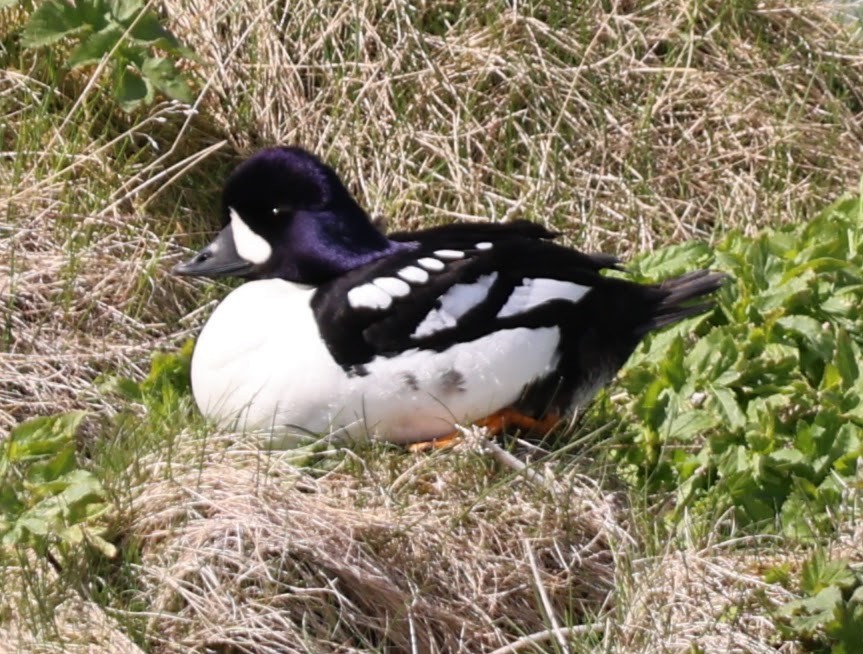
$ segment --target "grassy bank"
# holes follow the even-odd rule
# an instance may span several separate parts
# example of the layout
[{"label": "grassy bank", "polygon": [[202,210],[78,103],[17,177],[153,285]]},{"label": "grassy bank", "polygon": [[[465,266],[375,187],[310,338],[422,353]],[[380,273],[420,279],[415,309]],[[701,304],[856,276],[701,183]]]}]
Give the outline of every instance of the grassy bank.
[{"label": "grassy bank", "polygon": [[[32,522],[2,553],[1,649],[16,652],[620,651],[802,651],[842,643],[810,605],[775,613],[788,602],[838,588],[849,625],[856,625],[853,570],[811,558],[859,563],[859,420],[854,422],[852,361],[862,345],[859,320],[822,302],[855,303],[860,210],[852,203],[821,219],[822,233],[847,219],[847,240],[827,246],[803,228],[843,192],[858,193],[863,147],[863,44],[849,23],[810,3],[750,2],[419,3],[165,2],[163,23],[197,55],[178,59],[192,83],[190,104],[163,99],[125,112],[114,88],[111,58],[69,71],[76,36],[36,49],[21,42],[29,12],[15,5],[0,10],[0,156],[0,307],[0,429],[29,444],[4,458],[3,528],[39,506],[45,534]],[[732,351],[788,375],[736,384],[683,357],[696,342],[658,340],[550,454],[532,453],[529,461],[547,480],[542,485],[472,449],[417,458],[380,446],[287,453],[266,451],[250,436],[215,433],[198,419],[188,394],[184,345],[229,287],[170,278],[167,269],[216,229],[220,183],[229,169],[257,146],[302,143],[336,166],[369,212],[402,229],[458,220],[531,219],[560,229],[569,244],[628,258],[669,245],[702,241],[635,265],[644,276],[671,274],[673,266],[721,266],[743,277],[718,314],[687,329],[733,337]],[[691,401],[694,392],[706,393],[701,417],[695,427],[669,421],[654,408]],[[742,502],[768,483],[751,470],[780,476],[761,508]],[[21,429],[27,419],[85,410],[80,419]],[[812,451],[799,438],[807,419],[832,411],[838,423],[810,427]],[[794,406],[756,402],[752,387],[793,399]],[[792,449],[828,463],[812,472],[784,453]],[[839,430],[841,422],[854,431],[833,446],[815,428]],[[843,256],[850,267],[793,268]],[[784,225],[792,231],[759,241],[746,240]],[[767,413],[800,418],[770,424]],[[758,430],[774,437],[768,445],[749,434]],[[799,277],[803,286],[770,294]]]}]

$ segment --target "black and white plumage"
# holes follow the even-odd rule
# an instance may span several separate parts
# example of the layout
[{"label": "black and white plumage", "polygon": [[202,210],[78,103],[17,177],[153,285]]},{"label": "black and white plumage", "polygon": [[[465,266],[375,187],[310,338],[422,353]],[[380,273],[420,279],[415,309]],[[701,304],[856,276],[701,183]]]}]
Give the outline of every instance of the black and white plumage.
[{"label": "black and white plumage", "polygon": [[616,374],[646,333],[708,309],[711,304],[690,302],[715,291],[724,276],[702,270],[655,285],[644,285],[602,275],[600,270],[618,265],[613,256],[584,254],[553,242],[555,234],[533,223],[455,225],[385,236],[376,229],[331,168],[298,147],[263,150],[239,166],[227,181],[223,197],[224,230],[191,261],[174,268],[178,274],[216,276],[234,273],[252,279],[229,295],[217,308],[199,337],[192,363],[193,392],[202,413],[221,422],[245,428],[287,427],[317,433],[371,434],[397,443],[427,440],[450,434],[454,427],[510,408],[534,418],[565,414],[584,404]]}]

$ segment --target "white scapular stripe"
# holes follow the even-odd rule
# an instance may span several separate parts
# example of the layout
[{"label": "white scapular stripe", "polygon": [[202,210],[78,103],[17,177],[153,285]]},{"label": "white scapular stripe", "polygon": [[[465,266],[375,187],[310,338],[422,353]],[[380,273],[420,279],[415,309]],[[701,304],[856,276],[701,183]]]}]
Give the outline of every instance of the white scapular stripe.
[{"label": "white scapular stripe", "polygon": [[352,308],[357,309],[363,308],[372,309],[387,309],[392,304],[393,298],[388,292],[371,283],[366,283],[349,290],[347,294],[348,303]]},{"label": "white scapular stripe", "polygon": [[444,270],[444,263],[437,259],[428,257],[418,259],[418,264],[427,270],[436,272]]},{"label": "white scapular stripe", "polygon": [[394,298],[407,296],[410,292],[410,286],[405,282],[394,277],[382,277],[380,278],[376,278],[371,282],[379,288],[387,293]]},{"label": "white scapular stripe", "polygon": [[521,285],[515,288],[507,301],[497,314],[497,318],[504,318],[526,312],[547,302],[557,300],[565,300],[576,304],[592,288],[571,282],[542,278],[524,278]]},{"label": "white scapular stripe", "polygon": [[397,275],[406,281],[417,284],[421,284],[427,282],[429,277],[428,272],[415,266],[408,266],[398,271]]},{"label": "white scapular stripe", "polygon": [[434,251],[435,256],[445,259],[460,259],[464,257],[464,252],[456,250],[445,249]]},{"label": "white scapular stripe", "polygon": [[440,308],[434,309],[426,316],[411,335],[413,339],[423,338],[441,330],[454,327],[460,317],[485,300],[498,275],[494,272],[480,277],[475,282],[468,284],[456,284],[452,286],[439,298]]},{"label": "white scapular stripe", "polygon": [[251,229],[243,220],[235,209],[231,207],[229,211],[231,223],[231,229],[235,247],[238,255],[244,259],[254,264],[261,264],[266,262],[272,254],[272,248],[266,240]]},{"label": "white scapular stripe", "polygon": [[491,242],[480,242],[475,245],[476,249],[479,250],[488,250],[492,249],[493,246]]}]

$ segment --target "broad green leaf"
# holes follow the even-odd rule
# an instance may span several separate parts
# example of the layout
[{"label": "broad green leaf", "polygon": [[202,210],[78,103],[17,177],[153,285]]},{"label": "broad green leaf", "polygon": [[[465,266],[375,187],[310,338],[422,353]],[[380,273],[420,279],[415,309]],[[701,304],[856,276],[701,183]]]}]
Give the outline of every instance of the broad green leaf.
[{"label": "broad green leaf", "polygon": [[835,390],[843,387],[844,383],[843,376],[837,366],[832,362],[828,362],[824,368],[820,388],[825,391]]},{"label": "broad green leaf", "polygon": [[51,531],[56,531],[59,526],[57,523],[57,509],[52,502],[52,506],[42,505],[38,505],[35,510],[28,511],[20,518],[16,521],[15,526],[10,534],[15,534],[15,539],[13,542],[20,542],[26,538],[28,533],[37,536],[45,536]]},{"label": "broad green leaf", "polygon": [[801,421],[796,427],[794,437],[794,444],[807,458],[812,459],[823,454],[823,442],[825,438],[825,430],[823,426],[807,421]]},{"label": "broad green leaf", "polygon": [[860,374],[859,368],[857,362],[860,356],[859,348],[853,343],[844,329],[840,329],[837,334],[836,341],[836,352],[835,361],[836,367],[842,379],[844,389],[852,388],[859,378]]},{"label": "broad green leaf", "polygon": [[84,541],[85,535],[85,530],[81,525],[75,524],[61,531],[63,541],[73,545],[79,545]]},{"label": "broad green leaf", "polygon": [[786,231],[776,231],[764,239],[768,251],[774,257],[781,260],[789,260],[794,258],[796,250],[798,246],[798,238],[797,234]]},{"label": "broad green leaf", "polygon": [[192,103],[193,97],[190,87],[170,59],[159,57],[155,57],[146,60],[142,68],[142,75],[151,82],[154,87],[170,98],[188,103]]},{"label": "broad green leaf", "polygon": [[70,55],[68,63],[69,68],[73,70],[82,66],[97,63],[104,57],[110,54],[122,37],[123,33],[123,28],[113,22],[100,31],[89,35],[74,49]]},{"label": "broad green leaf", "polygon": [[660,249],[639,259],[636,264],[638,272],[645,277],[663,278],[684,273],[700,267],[707,266],[712,258],[711,248],[705,243],[698,241],[689,241],[685,243]]},{"label": "broad green leaf", "polygon": [[109,5],[110,11],[113,17],[119,21],[127,25],[129,21],[135,17],[141,10],[145,4],[144,0],[110,0]]},{"label": "broad green leaf", "polygon": [[656,379],[640,394],[634,407],[638,415],[650,429],[657,430],[665,420],[667,415],[666,411],[668,403],[668,395],[664,392],[666,388],[664,381],[660,379]]},{"label": "broad green leaf", "polygon": [[75,4],[82,19],[93,31],[101,31],[110,21],[110,16],[108,0],[88,0],[84,1],[76,0]]},{"label": "broad green leaf", "polygon": [[143,16],[137,20],[130,33],[130,38],[134,40],[142,43],[155,45],[171,53],[182,46],[173,34],[164,27],[157,16],[153,12],[148,12]]},{"label": "broad green leaf", "polygon": [[829,559],[823,550],[819,550],[804,563],[801,572],[801,590],[811,596],[829,587],[849,588],[856,583],[856,577],[850,568],[847,559]]},{"label": "broad green leaf", "polygon": [[808,460],[803,453],[794,448],[785,448],[767,455],[769,460],[780,466],[791,468],[800,464],[804,463]]},{"label": "broad green leaf", "polygon": [[142,391],[148,394],[164,394],[167,390],[183,393],[190,393],[190,374],[191,358],[195,342],[189,338],[177,352],[157,352],[152,355],[150,371],[145,379],[141,384]]},{"label": "broad green leaf", "polygon": [[831,586],[824,589],[813,597],[792,601],[780,607],[779,613],[789,618],[794,629],[799,633],[807,637],[811,637],[833,620],[835,610],[842,602],[841,592],[836,586]]},{"label": "broad green leaf", "polygon": [[832,646],[831,654],[856,654],[860,652],[863,641],[863,607],[845,603],[841,603],[834,612],[835,619],[825,627],[825,631],[828,636],[838,642]]},{"label": "broad green leaf", "polygon": [[808,315],[795,314],[781,317],[775,324],[790,335],[800,337],[825,360],[832,356],[833,346],[833,340],[832,333],[818,320]]},{"label": "broad green leaf", "polygon": [[[740,357],[741,353],[733,336],[723,329],[715,329],[705,337],[698,340],[684,361],[693,374],[706,376],[715,380],[719,376],[733,367]],[[732,375],[737,376],[736,370]]]},{"label": "broad green leaf", "polygon": [[[129,35],[130,41],[146,46],[152,46],[177,57],[182,57],[198,63],[202,61],[194,51],[180,42],[162,23],[159,17],[153,11],[147,11],[144,15],[136,19]],[[144,60],[140,65],[144,66]]]},{"label": "broad green leaf", "polygon": [[831,220],[836,214],[841,218],[848,218],[858,223],[863,222],[863,195],[845,195],[832,203],[820,213],[816,220],[820,221]]},{"label": "broad green leaf", "polygon": [[10,461],[22,461],[28,458],[54,454],[62,450],[65,445],[73,439],[81,422],[88,413],[79,411],[59,415],[35,418],[21,424],[12,429],[9,436],[6,454]]},{"label": "broad green leaf", "polygon": [[31,15],[23,31],[21,41],[23,46],[28,48],[49,45],[60,40],[65,36],[74,34],[86,29],[87,25],[76,5],[60,0],[44,0]]},{"label": "broad green leaf", "polygon": [[710,383],[707,387],[714,401],[719,414],[729,429],[734,430],[741,428],[745,425],[746,420],[745,415],[742,410],[733,391],[724,387],[717,387]]},{"label": "broad green leaf", "polygon": [[105,379],[98,384],[99,391],[105,394],[115,394],[120,396],[127,400],[134,402],[141,402],[143,395],[140,383],[126,377],[111,376]]},{"label": "broad green leaf", "polygon": [[20,487],[14,488],[12,483],[4,479],[0,479],[0,515],[7,519],[9,516],[16,515],[26,508],[26,507],[19,495]]},{"label": "broad green leaf", "polygon": [[100,481],[91,472],[81,469],[77,469],[67,474],[63,480],[67,486],[62,495],[64,501],[69,505],[79,502],[83,499],[93,496],[100,496],[104,492]]},{"label": "broad green leaf", "polygon": [[121,71],[115,86],[115,94],[124,110],[128,111],[132,111],[143,103],[152,101],[153,95],[152,87],[134,72],[127,67]]},{"label": "broad green leaf", "polygon": [[789,538],[801,540],[811,538],[814,534],[815,530],[812,521],[811,501],[805,499],[798,494],[792,494],[782,505],[780,514],[782,529],[782,533]]},{"label": "broad green leaf", "polygon": [[821,305],[821,309],[827,313],[837,317],[846,317],[853,316],[859,318],[860,314],[859,308],[860,304],[859,300],[863,295],[863,286],[859,285],[854,285],[838,289],[835,294],[827,298]]},{"label": "broad green leaf", "polygon": [[739,445],[728,449],[721,454],[718,462],[718,469],[721,475],[728,479],[732,479],[739,473],[743,472],[751,478],[753,466],[750,455],[745,447]]},{"label": "broad green leaf", "polygon": [[787,281],[800,277],[808,272],[813,272],[818,274],[822,274],[835,271],[845,271],[854,268],[847,260],[830,257],[820,257],[818,258],[808,259],[796,266],[790,269],[785,273],[784,278]]},{"label": "broad green leaf", "polygon": [[688,377],[686,368],[684,364],[685,347],[682,338],[677,337],[672,343],[665,355],[661,370],[673,389],[678,390],[682,387]]},{"label": "broad green leaf", "polygon": [[[848,422],[844,422],[838,429],[834,443],[830,453],[833,469],[841,475],[852,476],[856,474],[859,459],[863,456],[863,429]],[[844,416],[839,418],[844,419]]]},{"label": "broad green leaf", "polygon": [[738,516],[744,517],[750,521],[756,523],[768,522],[773,520],[777,510],[777,502],[771,497],[767,497],[755,488],[742,493],[736,498],[738,506],[743,509],[742,513],[738,510]]},{"label": "broad green leaf", "polygon": [[33,486],[47,488],[50,483],[58,479],[73,469],[75,465],[75,442],[70,440],[61,446],[49,457],[44,457],[40,460],[32,462],[27,468],[26,477],[27,483]]},{"label": "broad green leaf", "polygon": [[804,299],[808,299],[811,295],[810,284],[816,274],[811,272],[800,276],[792,278],[783,283],[770,283],[764,291],[753,298],[752,307],[760,314],[778,309],[792,302],[800,302]]},{"label": "broad green leaf", "polygon": [[669,425],[663,427],[663,431],[666,433],[668,438],[677,441],[690,441],[702,435],[707,431],[719,425],[720,421],[718,417],[711,412],[696,409],[681,412],[671,421]]},{"label": "broad green leaf", "polygon": [[3,543],[8,545],[18,543],[38,546],[45,543],[45,538],[65,539],[75,531],[68,531],[76,525],[83,524],[104,513],[109,508],[101,482],[90,472],[78,469],[70,472],[62,478],[40,488],[44,494],[49,487],[56,492],[49,494],[8,522],[11,527],[3,536]]}]

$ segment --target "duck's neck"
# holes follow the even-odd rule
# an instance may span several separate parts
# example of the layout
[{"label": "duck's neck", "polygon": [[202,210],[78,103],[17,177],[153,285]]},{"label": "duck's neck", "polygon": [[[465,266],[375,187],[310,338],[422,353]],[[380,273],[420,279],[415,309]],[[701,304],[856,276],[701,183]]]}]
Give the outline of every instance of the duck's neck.
[{"label": "duck's neck", "polygon": [[376,229],[363,211],[356,206],[356,213],[347,219],[343,211],[315,211],[297,212],[291,226],[289,242],[293,255],[284,258],[290,268],[276,275],[311,285],[320,285],[380,258],[414,248],[416,244],[391,241]]}]

